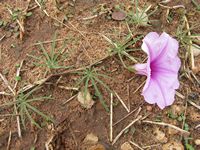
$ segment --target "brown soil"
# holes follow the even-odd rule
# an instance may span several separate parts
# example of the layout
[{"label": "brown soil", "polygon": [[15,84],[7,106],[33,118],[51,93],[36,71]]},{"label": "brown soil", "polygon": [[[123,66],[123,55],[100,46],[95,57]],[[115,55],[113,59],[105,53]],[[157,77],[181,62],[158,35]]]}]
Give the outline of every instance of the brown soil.
[{"label": "brown soil", "polygon": [[[122,41],[128,33],[127,25],[125,21],[116,21],[111,18],[111,14],[116,5],[120,5],[122,9],[126,10],[132,5],[129,0],[114,1],[112,0],[57,0],[58,5],[56,8],[54,1],[47,0],[45,3],[45,9],[50,16],[48,17],[37,5],[34,0],[23,0],[19,1],[7,0],[0,0],[0,20],[6,21],[8,25],[0,27],[0,37],[5,36],[0,42],[0,71],[7,79],[11,85],[14,85],[16,76],[16,65],[24,61],[21,71],[21,79],[18,84],[17,90],[53,74],[67,72],[64,68],[45,73],[46,68],[33,65],[34,60],[27,55],[41,56],[41,52],[37,46],[32,45],[39,41],[51,41],[55,31],[58,39],[68,38],[66,51],[69,53],[67,60],[63,62],[66,65],[72,65],[77,68],[91,64],[103,58],[109,54],[108,50],[111,46],[101,35],[102,33],[114,41]],[[11,116],[5,117],[4,114],[13,114],[13,107],[0,107],[0,149],[4,150],[9,145],[9,149],[14,150],[33,150],[31,147],[37,150],[45,149],[45,144],[49,142],[49,149],[62,150],[69,150],[90,149],[84,147],[83,141],[86,136],[91,133],[95,134],[99,139],[98,143],[102,144],[108,150],[118,150],[124,142],[133,141],[142,147],[152,145],[159,144],[157,146],[145,149],[161,150],[163,145],[172,141],[181,142],[185,147],[185,143],[180,133],[171,134],[167,127],[137,122],[125,133],[120,138],[113,146],[109,140],[109,114],[103,107],[97,98],[92,108],[87,110],[82,107],[76,98],[65,104],[62,103],[67,100],[78,92],[76,91],[67,90],[57,87],[61,85],[69,87],[74,87],[79,77],[77,74],[66,74],[53,77],[43,84],[41,89],[33,93],[33,97],[52,95],[53,99],[40,102],[34,104],[39,110],[48,115],[53,117],[54,123],[47,122],[37,115],[32,116],[42,126],[41,130],[26,120],[26,131],[21,124],[22,132],[22,139],[18,137],[16,120],[16,116]],[[99,64],[94,66],[102,73],[113,78],[102,78],[103,81],[122,98],[125,104],[130,104],[130,111],[137,109],[134,113],[113,127],[113,135],[114,137],[136,117],[138,109],[141,107],[141,111],[138,115],[147,116],[148,120],[154,121],[158,119],[181,128],[183,123],[177,120],[169,117],[169,112],[171,111],[179,115],[185,112],[186,122],[189,126],[190,137],[189,144],[193,146],[196,150],[200,149],[200,146],[195,144],[195,140],[200,138],[200,128],[195,128],[200,122],[200,110],[188,103],[186,107],[186,99],[191,100],[198,105],[200,105],[200,87],[198,82],[192,77],[180,76],[180,87],[178,92],[187,97],[183,99],[177,96],[174,105],[161,110],[155,105],[148,105],[140,94],[142,89],[141,87],[135,94],[134,91],[145,81],[145,77],[136,75],[123,67],[118,57],[113,56],[105,59]],[[155,20],[150,27],[137,27],[133,24],[129,26],[134,36],[141,35],[145,35],[151,31],[161,32],[165,31],[175,37],[177,28],[180,24],[182,10],[178,9],[173,9],[170,11],[173,16],[173,21],[169,24],[166,20],[166,15],[167,9],[159,6],[158,9],[154,14],[150,16],[150,20]],[[200,16],[196,8],[190,1],[186,0],[182,1],[177,0],[164,5],[171,6],[184,5],[188,15],[189,24],[194,25],[199,25]],[[23,19],[23,25],[25,29],[22,40],[18,34],[20,29],[13,31],[18,25],[17,22],[12,19],[7,7],[13,8],[18,8],[22,10],[30,10],[32,15]],[[113,122],[116,122],[128,114],[119,101],[114,97],[114,114]],[[158,0],[141,0],[138,5],[143,7],[145,3],[152,6],[150,12],[155,9],[159,2]],[[84,20],[83,19],[93,15],[99,11],[102,5],[110,11],[92,19]],[[155,131],[158,129],[165,133],[167,141],[163,142],[156,139]],[[142,62],[146,56],[142,51],[130,52],[130,54]],[[110,105],[110,94],[104,87],[100,86],[100,89],[107,104]],[[194,74],[200,80],[200,58],[199,56],[194,58],[197,68]],[[0,104],[4,104],[13,100],[11,96],[0,95]],[[0,92],[3,91],[9,92],[6,85],[0,79]],[[179,50],[182,61],[183,62],[186,51],[183,46]],[[200,28],[196,28],[192,30],[192,34],[199,34]],[[63,21],[65,15],[68,16],[68,20],[61,24],[56,20]],[[134,63],[127,59],[124,59],[126,64],[133,65]],[[46,49],[50,50],[51,44],[44,44]],[[184,72],[184,65],[179,72],[181,76]],[[57,47],[62,46],[63,41],[58,41]],[[138,42],[135,48],[140,48],[142,42]],[[10,144],[8,144],[10,131],[12,133]],[[94,89],[90,88],[91,95],[95,95]],[[58,11],[58,7],[64,8]]]}]

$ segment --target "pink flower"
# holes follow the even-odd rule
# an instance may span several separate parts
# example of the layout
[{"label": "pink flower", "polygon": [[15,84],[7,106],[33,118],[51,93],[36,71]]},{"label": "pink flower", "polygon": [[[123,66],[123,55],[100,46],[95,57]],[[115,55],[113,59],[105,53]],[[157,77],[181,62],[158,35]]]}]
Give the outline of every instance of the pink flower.
[{"label": "pink flower", "polygon": [[181,63],[181,62],[178,56],[177,57],[178,49],[179,45],[177,41],[171,37],[166,33],[165,32],[160,35],[159,35],[155,32],[150,32],[150,33],[146,35],[143,41],[142,47],[143,51],[147,53],[148,57],[147,63],[141,64],[136,64],[134,67],[138,74],[144,75],[148,76],[144,87],[142,93],[145,99],[145,101],[151,104],[155,104],[155,103],[162,109],[170,105],[174,102],[175,93],[175,89],[179,89],[178,73]]}]

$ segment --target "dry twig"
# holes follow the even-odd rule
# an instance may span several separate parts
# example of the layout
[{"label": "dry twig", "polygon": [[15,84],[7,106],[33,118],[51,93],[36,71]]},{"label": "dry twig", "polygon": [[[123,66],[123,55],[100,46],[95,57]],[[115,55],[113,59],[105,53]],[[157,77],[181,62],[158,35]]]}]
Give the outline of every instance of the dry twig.
[{"label": "dry twig", "polygon": [[189,135],[191,133],[180,128],[170,124],[162,122],[155,122],[147,120],[145,120],[141,122],[146,123],[153,124],[157,125],[166,126],[174,129],[186,135]]},{"label": "dry twig", "polygon": [[110,142],[114,141],[113,140],[113,95],[111,92],[111,96],[110,107]]},{"label": "dry twig", "polygon": [[130,111],[127,107],[123,101],[115,91],[114,92],[114,93],[123,106],[127,111],[129,114]]},{"label": "dry twig", "polygon": [[[18,77],[20,76],[20,73],[24,60],[22,60],[18,69],[17,68],[16,77]],[[15,83],[14,88],[13,86],[13,90],[15,90],[17,86],[18,82],[18,79]]]},{"label": "dry twig", "polygon": [[59,88],[67,90],[79,91],[79,88],[72,87],[62,86],[58,86]]},{"label": "dry twig", "polygon": [[63,105],[66,104],[72,100],[76,97],[77,97],[78,94],[76,94],[70,98],[64,102],[63,101]]},{"label": "dry twig", "polygon": [[193,106],[200,110],[200,106],[189,100],[186,102],[188,102]]},{"label": "dry twig", "polygon": [[16,93],[13,89],[14,88],[10,88],[12,87],[10,86],[8,81],[0,72],[0,76],[2,80],[3,80],[5,84],[12,93],[13,95],[14,106],[14,110],[16,115],[17,124],[18,132],[18,136],[21,138],[22,135],[21,134],[20,119],[20,117],[19,117],[16,105],[16,102],[15,104],[17,94]]},{"label": "dry twig", "polygon": [[143,150],[145,150],[141,147],[136,143],[132,141],[129,141],[129,143],[137,147],[138,149]]},{"label": "dry twig", "polygon": [[200,126],[200,124],[196,126],[195,129],[199,128]]},{"label": "dry twig", "polygon": [[139,116],[129,124],[122,130],[120,132],[115,138],[112,143],[113,146],[116,142],[126,130],[130,128],[131,126],[142,118],[142,116]]},{"label": "dry twig", "polygon": [[12,132],[10,130],[9,135],[7,146],[6,150],[9,150],[10,149],[10,145],[12,136]]},{"label": "dry twig", "polygon": [[138,108],[135,109],[122,118],[113,124],[113,126],[115,126],[122,121],[135,112]]},{"label": "dry twig", "polygon": [[[189,38],[189,43],[188,47],[190,55],[191,67],[192,70],[195,69],[194,56],[194,55],[192,47],[192,43],[193,45],[191,38]],[[188,36],[191,37],[190,27],[189,24],[188,20],[186,16],[184,16],[184,19],[186,23],[186,27],[188,31]]]}]

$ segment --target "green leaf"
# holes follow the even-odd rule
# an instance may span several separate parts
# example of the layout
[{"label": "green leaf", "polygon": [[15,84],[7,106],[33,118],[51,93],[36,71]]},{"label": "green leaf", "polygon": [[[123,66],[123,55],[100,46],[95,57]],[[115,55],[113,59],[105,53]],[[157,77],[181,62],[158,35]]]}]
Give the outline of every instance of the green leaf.
[{"label": "green leaf", "polygon": [[15,79],[16,81],[20,81],[21,80],[21,76],[16,76]]},{"label": "green leaf", "polygon": [[185,131],[189,131],[189,126],[186,122],[184,125],[184,129]]},{"label": "green leaf", "polygon": [[32,12],[29,12],[25,15],[28,17],[32,15]]},{"label": "green leaf", "polygon": [[189,150],[195,150],[195,149],[192,145],[188,144],[186,144],[186,149]]}]

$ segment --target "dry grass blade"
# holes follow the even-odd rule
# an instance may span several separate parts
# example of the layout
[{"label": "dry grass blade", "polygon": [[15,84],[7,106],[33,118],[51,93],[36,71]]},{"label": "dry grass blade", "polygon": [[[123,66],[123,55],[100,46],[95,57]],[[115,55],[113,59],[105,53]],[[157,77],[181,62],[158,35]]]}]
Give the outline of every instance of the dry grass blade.
[{"label": "dry grass blade", "polygon": [[189,103],[193,106],[200,110],[200,106],[191,101],[186,101]]},{"label": "dry grass blade", "polygon": [[13,95],[6,92],[2,91],[4,92],[0,92],[0,95],[3,95],[9,96]]},{"label": "dry grass blade", "polygon": [[9,135],[8,142],[6,150],[9,150],[10,149],[10,145],[12,136],[12,132],[10,130]]},{"label": "dry grass blade", "polygon": [[141,121],[144,123],[154,124],[155,125],[166,126],[170,128],[172,128],[182,133],[182,134],[189,135],[190,135],[190,132],[184,130],[171,124],[166,123],[162,122],[155,122],[147,120]]},{"label": "dry grass blade", "polygon": [[[21,138],[22,135],[21,134],[20,119],[20,116],[19,118],[17,109],[16,104],[16,102],[15,104],[14,102],[14,109],[16,116],[17,124],[18,132],[18,136]],[[16,100],[16,93],[11,87],[9,84],[8,80],[0,73],[0,76],[2,80],[3,80],[5,84],[12,93],[13,95],[13,101],[15,102]]]},{"label": "dry grass blade", "polygon": [[142,85],[141,83],[138,88],[133,92],[134,94],[145,84],[146,80],[143,82],[142,81]]},{"label": "dry grass blade", "polygon": [[113,146],[116,142],[126,130],[130,128],[131,126],[142,118],[142,116],[139,116],[129,124],[122,130],[120,132],[115,138],[112,143]]},{"label": "dry grass blade", "polygon": [[152,149],[152,147],[157,147],[161,145],[162,144],[152,144],[154,145],[150,145],[142,147],[144,149]]},{"label": "dry grass blade", "polygon": [[2,122],[6,119],[0,119],[0,122]]},{"label": "dry grass blade", "polygon": [[122,121],[135,112],[138,108],[135,109],[122,118],[113,124],[113,126],[115,126]]},{"label": "dry grass blade", "polygon": [[129,114],[130,111],[123,101],[115,91],[114,92],[114,93],[118,99]]},{"label": "dry grass blade", "polygon": [[112,142],[113,138],[113,95],[111,92],[111,96],[110,107],[110,142]]},{"label": "dry grass blade", "polygon": [[45,9],[42,9],[42,7],[38,1],[36,0],[35,1],[35,2],[45,14],[49,17],[49,15]]},{"label": "dry grass blade", "polygon": [[[194,55],[193,50],[191,47],[193,43],[192,42],[191,38],[189,40],[188,50],[189,48],[190,56],[191,66],[192,70],[195,69]],[[186,16],[184,16],[184,19],[186,23],[186,27],[188,31],[188,36],[191,37],[191,35],[190,28],[188,20]]]},{"label": "dry grass blade", "polygon": [[[23,64],[24,62],[24,60],[22,60],[18,69],[17,68],[16,77],[19,77],[20,76],[20,72]],[[15,90],[17,86],[18,82],[18,80],[17,80],[14,86],[13,90]]]},{"label": "dry grass blade", "polygon": [[195,129],[199,128],[200,126],[200,124],[196,126]]},{"label": "dry grass blade", "polygon": [[180,93],[179,93],[177,90],[175,94],[182,99],[185,99],[185,96]]},{"label": "dry grass blade", "polygon": [[0,76],[2,80],[3,80],[5,84],[12,93],[14,96],[15,94],[15,93],[13,89],[11,87],[7,79],[0,73]]},{"label": "dry grass blade", "polygon": [[3,35],[0,39],[0,41],[2,41],[6,35],[7,34]]},{"label": "dry grass blade", "polygon": [[71,87],[61,86],[57,86],[62,89],[69,90],[78,91],[79,89],[80,88]]},{"label": "dry grass blade", "polygon": [[139,149],[141,150],[145,150],[141,147],[136,143],[132,141],[129,141],[129,143],[133,145]]},{"label": "dry grass blade", "polygon": [[64,102],[63,101],[63,105],[66,104],[72,100],[76,97],[77,97],[78,94],[77,94],[73,96]]},{"label": "dry grass blade", "polygon": [[48,150],[52,150],[53,149],[51,145],[50,144],[54,138],[55,135],[51,135],[51,136],[47,141],[46,143],[45,141],[45,149]]}]

